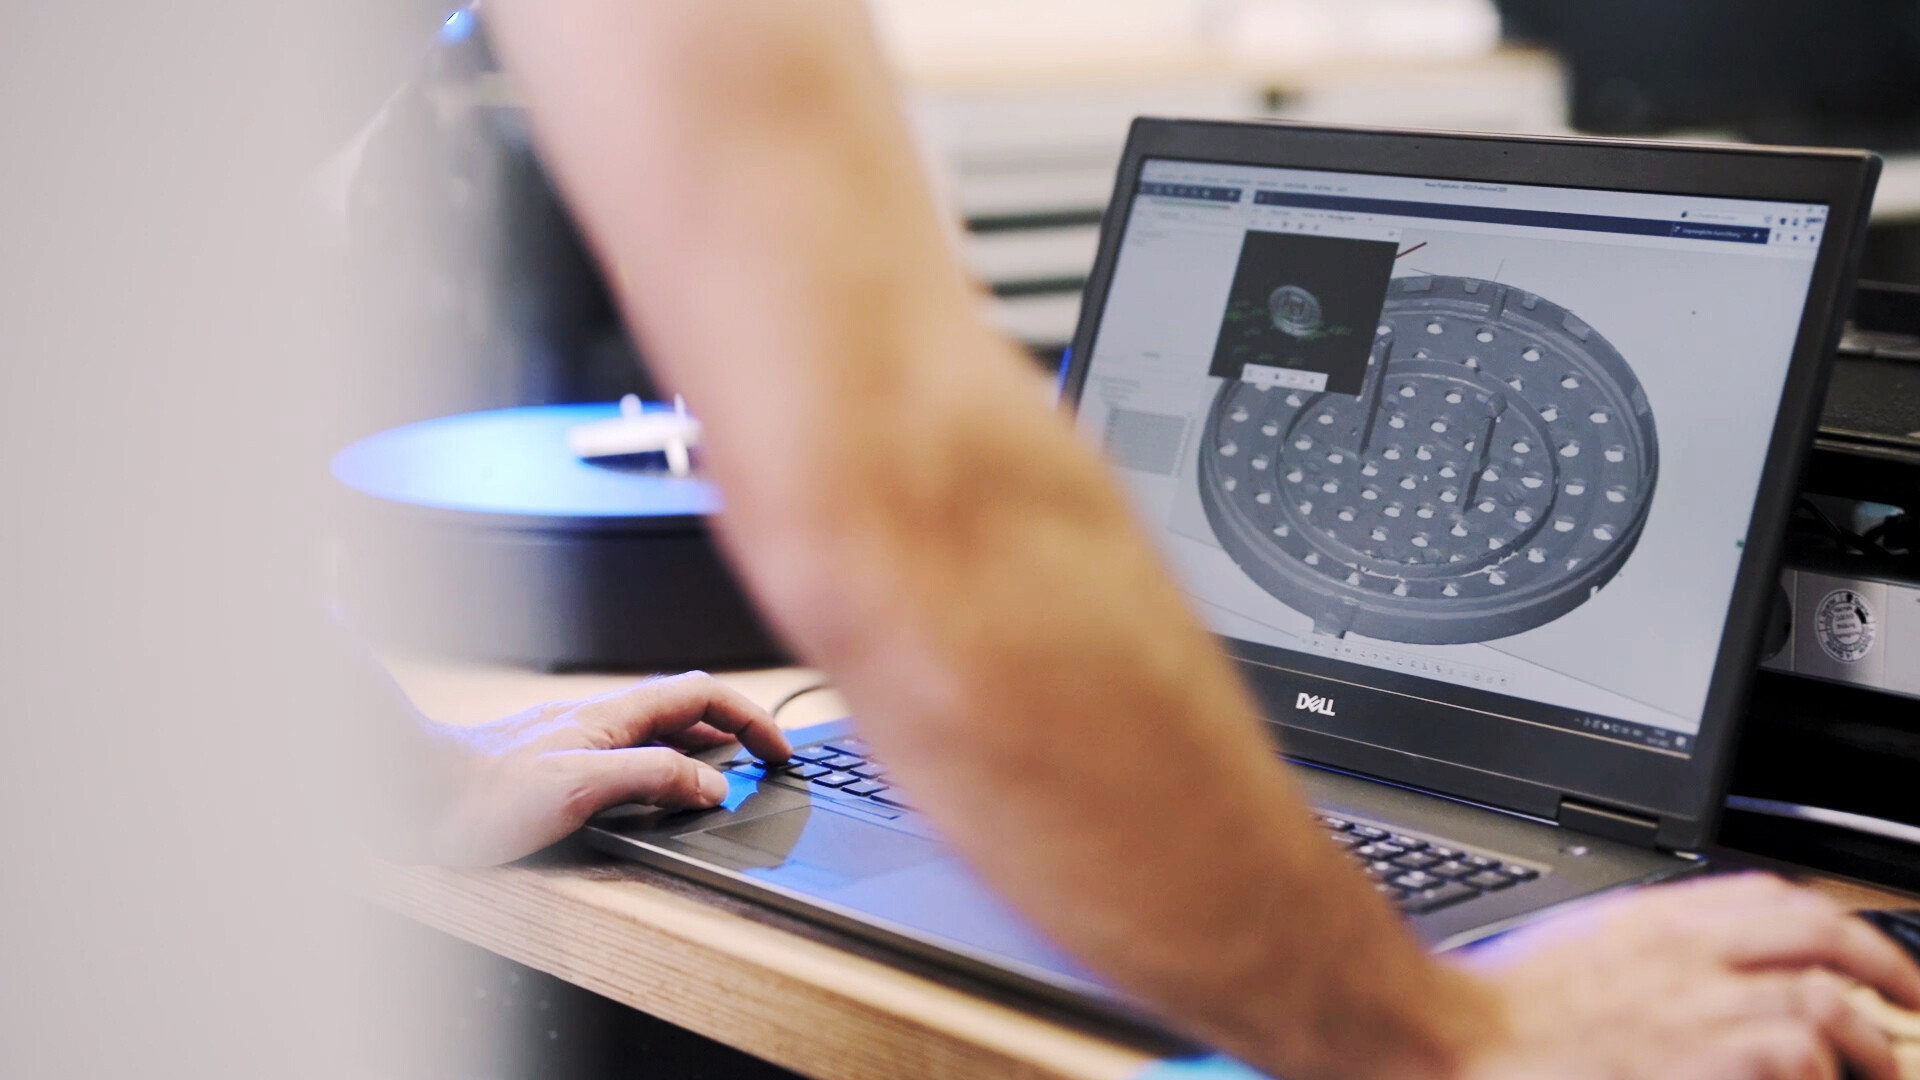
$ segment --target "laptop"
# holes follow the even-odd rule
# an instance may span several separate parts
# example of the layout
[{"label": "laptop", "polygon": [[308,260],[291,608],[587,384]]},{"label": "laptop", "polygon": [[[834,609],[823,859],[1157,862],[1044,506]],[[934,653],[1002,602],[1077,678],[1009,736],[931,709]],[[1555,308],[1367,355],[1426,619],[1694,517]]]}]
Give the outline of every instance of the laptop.
[{"label": "laptop", "polygon": [[[1079,430],[1106,452],[1198,610],[1230,650],[1318,810],[1318,823],[1436,950],[1464,946],[1580,898],[1703,869],[1799,470],[1813,431],[1880,163],[1867,153],[1340,129],[1300,125],[1140,119],[1131,130],[1060,392]],[[696,813],[617,807],[584,830],[591,844],[1028,993],[1135,1020],[1142,1010],[1043,939],[968,872],[846,721],[795,732],[796,759],[775,768],[742,753],[724,762],[732,791],[722,807]]]}]

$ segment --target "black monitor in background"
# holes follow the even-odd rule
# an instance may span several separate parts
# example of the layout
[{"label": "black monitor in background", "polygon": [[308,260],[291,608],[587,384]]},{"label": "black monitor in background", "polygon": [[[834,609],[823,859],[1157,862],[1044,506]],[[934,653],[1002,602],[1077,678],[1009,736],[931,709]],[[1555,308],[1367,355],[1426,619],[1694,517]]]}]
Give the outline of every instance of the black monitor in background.
[{"label": "black monitor in background", "polygon": [[[1557,52],[1568,67],[1571,123],[1584,132],[1609,135],[1658,136],[1691,132],[1726,132],[1754,142],[1870,148],[1889,155],[1920,154],[1920,0],[1497,0],[1507,39]],[[1920,285],[1920,221],[1881,218],[1871,231],[1860,266],[1862,278]]]},{"label": "black monitor in background", "polygon": [[1570,69],[1573,123],[1582,130],[1602,134],[1653,135],[1686,130],[1730,130],[1751,141],[1870,147],[1882,151],[1920,150],[1920,0],[1632,0],[1498,0],[1508,39],[1541,45],[1561,54]]}]

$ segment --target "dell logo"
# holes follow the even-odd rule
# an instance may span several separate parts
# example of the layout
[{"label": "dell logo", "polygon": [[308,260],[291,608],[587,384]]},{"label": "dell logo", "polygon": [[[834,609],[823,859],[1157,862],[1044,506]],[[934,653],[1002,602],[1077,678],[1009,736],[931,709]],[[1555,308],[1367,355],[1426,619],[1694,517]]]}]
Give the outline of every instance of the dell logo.
[{"label": "dell logo", "polygon": [[1295,709],[1329,717],[1335,717],[1333,700],[1329,697],[1324,697],[1301,693],[1298,697]]}]

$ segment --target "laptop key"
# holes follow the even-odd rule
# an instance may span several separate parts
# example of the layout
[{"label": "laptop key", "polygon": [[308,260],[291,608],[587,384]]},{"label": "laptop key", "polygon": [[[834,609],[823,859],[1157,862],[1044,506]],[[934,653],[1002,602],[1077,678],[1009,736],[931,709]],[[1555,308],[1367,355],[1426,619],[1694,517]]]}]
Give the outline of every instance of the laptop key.
[{"label": "laptop key", "polygon": [[812,763],[804,763],[785,770],[787,774],[801,780],[810,780],[827,775],[833,771],[820,765]]},{"label": "laptop key", "polygon": [[843,754],[838,754],[819,761],[819,763],[831,769],[841,771],[849,770],[854,767],[867,764],[862,758]]},{"label": "laptop key", "polygon": [[1514,864],[1508,864],[1499,868],[1502,872],[1520,882],[1533,880],[1539,876],[1539,872],[1531,868]]},{"label": "laptop key", "polygon": [[825,787],[838,788],[858,782],[860,778],[845,772],[832,771],[812,778],[813,783]]},{"label": "laptop key", "polygon": [[860,776],[871,779],[876,779],[885,775],[885,767],[869,762],[846,770]]},{"label": "laptop key", "polygon": [[1354,834],[1371,841],[1385,840],[1389,834],[1384,830],[1369,826],[1361,825],[1354,825],[1350,831]]},{"label": "laptop key", "polygon": [[1466,884],[1484,891],[1494,891],[1506,888],[1514,884],[1514,880],[1496,871],[1484,870],[1473,873],[1464,879]]},{"label": "laptop key", "polygon": [[1402,873],[1390,880],[1394,884],[1403,888],[1416,891],[1429,889],[1443,884],[1442,880],[1424,872],[1415,870]]},{"label": "laptop key", "polygon": [[1443,861],[1425,852],[1411,852],[1391,860],[1397,865],[1410,870],[1427,870]]},{"label": "laptop key", "polygon": [[1363,844],[1361,839],[1346,833],[1331,833],[1329,839],[1341,848],[1351,849]]},{"label": "laptop key", "polygon": [[1400,834],[1394,834],[1389,837],[1390,842],[1404,848],[1409,851],[1419,851],[1428,847],[1426,842],[1413,837]]},{"label": "laptop key", "polygon": [[[1479,872],[1463,863],[1456,860],[1448,860],[1426,868],[1434,875],[1452,880],[1467,878]],[[1432,855],[1431,851],[1425,854]]]},{"label": "laptop key", "polygon": [[1461,857],[1459,861],[1480,870],[1494,869],[1499,866],[1499,861],[1482,856],[1469,854]]},{"label": "laptop key", "polygon": [[1353,823],[1341,818],[1328,815],[1322,815],[1317,819],[1323,827],[1336,832],[1344,832],[1353,827]]},{"label": "laptop key", "polygon": [[1458,882],[1448,882],[1438,886],[1414,892],[1398,903],[1400,909],[1407,914],[1425,914],[1453,904],[1473,898],[1479,895],[1477,890]]},{"label": "laptop key", "polygon": [[1386,881],[1403,873],[1401,869],[1386,861],[1378,861],[1367,864],[1362,871],[1372,880],[1376,882]]},{"label": "laptop key", "polygon": [[1385,860],[1392,859],[1407,853],[1405,849],[1393,844],[1381,842],[1374,842],[1354,850],[1356,854],[1364,858]]},{"label": "laptop key", "polygon": [[886,785],[869,780],[862,780],[847,785],[840,790],[850,794],[860,796],[870,796],[888,790]]}]

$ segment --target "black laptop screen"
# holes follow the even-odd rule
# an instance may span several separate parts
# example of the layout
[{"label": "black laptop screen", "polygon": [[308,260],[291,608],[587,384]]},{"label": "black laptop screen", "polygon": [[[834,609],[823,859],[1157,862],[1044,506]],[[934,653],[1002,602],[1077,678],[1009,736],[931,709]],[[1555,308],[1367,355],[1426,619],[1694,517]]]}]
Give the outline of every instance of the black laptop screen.
[{"label": "black laptop screen", "polygon": [[1681,757],[1693,753],[1825,225],[1825,206],[1151,160],[1142,167],[1081,392],[1077,422],[1121,471],[1199,611],[1257,662],[1304,676],[1287,723],[1339,734],[1342,708],[1369,699],[1422,699]]}]

